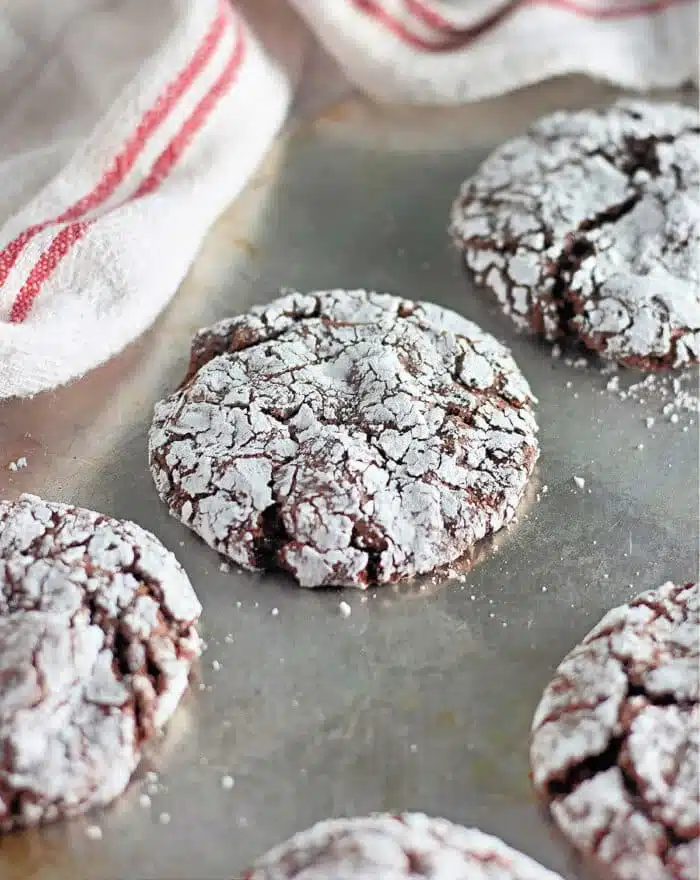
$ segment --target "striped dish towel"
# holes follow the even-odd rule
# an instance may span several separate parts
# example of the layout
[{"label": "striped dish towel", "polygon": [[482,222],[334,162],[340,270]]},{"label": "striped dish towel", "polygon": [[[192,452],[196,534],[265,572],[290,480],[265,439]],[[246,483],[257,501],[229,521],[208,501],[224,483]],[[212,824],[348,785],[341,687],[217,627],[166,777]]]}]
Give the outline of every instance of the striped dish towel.
[{"label": "striped dish towel", "polygon": [[671,87],[697,77],[698,9],[694,0],[463,0],[462,4],[423,0],[253,0],[232,4],[224,0],[5,0],[0,11],[0,398],[29,395],[64,384],[107,360],[146,330],[176,292],[212,222],[243,187],[286,118],[313,35],[338,62],[350,82],[382,99],[447,104],[479,99],[565,72],[586,72],[632,88]]}]

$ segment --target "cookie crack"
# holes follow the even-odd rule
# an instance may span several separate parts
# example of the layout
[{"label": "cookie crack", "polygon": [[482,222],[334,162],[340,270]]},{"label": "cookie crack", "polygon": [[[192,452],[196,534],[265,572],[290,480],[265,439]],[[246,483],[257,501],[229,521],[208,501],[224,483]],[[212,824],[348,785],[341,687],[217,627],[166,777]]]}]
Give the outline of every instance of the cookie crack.
[{"label": "cookie crack", "polygon": [[548,276],[551,281],[550,297],[555,309],[559,335],[570,336],[572,329],[571,323],[577,312],[573,299],[574,295],[569,286],[572,278],[585,259],[595,254],[595,248],[588,238],[586,234],[617,222],[632,211],[644,196],[639,190],[632,193],[620,202],[604,209],[593,216],[582,221],[577,228],[568,234],[561,253],[550,265]]},{"label": "cookie crack", "polygon": [[[589,755],[567,768],[556,778],[549,779],[545,786],[547,794],[553,804],[562,801],[575,792],[580,785],[609,770],[616,769],[620,772],[622,781],[629,800],[631,809],[642,814],[648,822],[662,828],[665,839],[665,844],[660,856],[665,864],[672,855],[675,848],[693,839],[693,835],[682,836],[673,825],[657,815],[653,804],[649,803],[639,782],[625,765],[623,754],[630,732],[626,729],[622,734],[610,736],[606,748],[597,754]],[[676,700],[664,700],[657,702],[646,693],[643,686],[633,684],[628,680],[627,692],[621,703],[621,712],[625,711],[631,699],[640,695],[652,705],[683,705]],[[593,854],[597,853],[609,830],[606,828],[599,834],[592,847]],[[554,712],[553,717],[540,722],[540,728],[549,720],[558,720]],[[589,704],[585,704],[582,708],[589,708]]]}]

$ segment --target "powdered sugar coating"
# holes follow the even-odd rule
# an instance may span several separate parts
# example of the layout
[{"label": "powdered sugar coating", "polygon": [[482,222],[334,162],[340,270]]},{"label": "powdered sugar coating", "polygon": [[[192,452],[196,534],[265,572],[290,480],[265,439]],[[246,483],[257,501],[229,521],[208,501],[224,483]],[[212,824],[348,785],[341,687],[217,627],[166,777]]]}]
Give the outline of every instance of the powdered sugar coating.
[{"label": "powdered sugar coating", "polygon": [[676,880],[699,876],[697,855],[700,832],[700,590],[697,584],[677,586],[669,582],[656,590],[643,593],[627,605],[612,610],[562,662],[538,706],[533,723],[531,758],[535,786],[550,802],[553,818],[575,846],[607,867],[615,880]]},{"label": "powdered sugar coating", "polygon": [[244,875],[244,880],[368,880],[375,878],[383,880],[496,880],[562,880],[557,875],[506,845],[499,839],[477,830],[458,826],[446,820],[415,813],[398,815],[379,815],[363,818],[326,820],[276,847],[260,859],[252,869]]},{"label": "powdered sugar coating", "polygon": [[302,586],[342,585],[362,587],[430,571],[461,556],[476,542],[512,518],[537,456],[536,427],[531,408],[533,395],[507,350],[472,323],[437,306],[364,291],[331,291],[305,295],[294,293],[201,332],[194,341],[191,372],[182,389],[157,405],[149,440],[151,468],[157,488],[170,510],[214,548],[247,570],[277,567],[290,571]]},{"label": "powdered sugar coating", "polygon": [[0,832],[78,814],[112,800],[124,790],[139,760],[142,744],[171,717],[186,686],[191,663],[201,649],[194,625],[201,609],[188,578],[171,553],[140,527],[89,511],[25,495],[15,502],[0,502]]},{"label": "powdered sugar coating", "polygon": [[506,313],[521,327],[531,327],[551,341],[570,333],[606,357],[642,367],[683,366],[700,358],[700,118],[696,109],[637,101],[618,103],[605,111],[559,112],[540,120],[524,135],[497,149],[463,187],[452,211],[451,231],[476,279],[494,289]]}]

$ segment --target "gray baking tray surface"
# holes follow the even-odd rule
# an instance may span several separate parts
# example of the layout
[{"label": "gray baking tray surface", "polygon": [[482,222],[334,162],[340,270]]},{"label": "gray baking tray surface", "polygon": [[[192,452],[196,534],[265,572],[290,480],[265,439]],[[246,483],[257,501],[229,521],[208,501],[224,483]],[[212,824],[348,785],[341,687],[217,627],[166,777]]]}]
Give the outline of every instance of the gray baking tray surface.
[{"label": "gray baking tray surface", "polygon": [[[278,142],[250,186],[212,230],[181,292],[151,331],[114,360],[65,390],[0,405],[0,495],[13,498],[25,490],[137,521],[160,537],[182,560],[204,604],[202,627],[208,645],[195,680],[165,738],[152,751],[127,793],[111,808],[79,820],[0,839],[0,879],[7,880],[219,880],[237,877],[252,860],[276,842],[326,816],[417,809],[490,831],[569,878],[581,876],[565,844],[552,832],[534,800],[528,776],[528,734],[533,711],[555,665],[607,609],[667,579],[690,580],[698,569],[698,423],[688,394],[697,392],[694,373],[678,378],[685,404],[673,404],[671,379],[640,387],[641,373],[610,373],[572,353],[553,359],[550,348],[515,332],[489,295],[471,287],[445,234],[449,208],[460,183],[495,146],[550,109],[611,102],[613,91],[571,78],[456,111],[386,109],[353,98],[297,125]],[[310,290],[334,287],[367,287],[434,301],[466,314],[509,345],[539,399],[541,456],[531,494],[512,529],[504,531],[470,571],[448,580],[368,592],[301,591],[280,577],[220,571],[220,558],[168,515],[152,484],[146,460],[146,437],[154,402],[176,386],[184,373],[194,329],[273,297],[281,286]],[[23,456],[29,466],[13,472],[8,465]]]}]

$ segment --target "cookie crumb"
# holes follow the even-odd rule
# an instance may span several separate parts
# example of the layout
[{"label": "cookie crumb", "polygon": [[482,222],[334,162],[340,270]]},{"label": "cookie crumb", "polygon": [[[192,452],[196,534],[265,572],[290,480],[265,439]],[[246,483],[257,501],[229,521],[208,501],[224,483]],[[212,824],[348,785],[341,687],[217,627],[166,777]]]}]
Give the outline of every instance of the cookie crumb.
[{"label": "cookie crumb", "polygon": [[343,617],[347,618],[351,615],[352,611],[351,607],[346,601],[341,601],[338,607],[340,612]]},{"label": "cookie crumb", "polygon": [[166,812],[162,812],[159,816],[159,820],[160,824],[165,825],[169,824],[171,820],[170,814]]},{"label": "cookie crumb", "polygon": [[221,777],[221,787],[225,790],[230,790],[234,788],[235,782],[234,778],[230,775],[227,774]]},{"label": "cookie crumb", "polygon": [[649,429],[655,424],[655,418],[651,416],[647,416],[645,420],[646,427]]},{"label": "cookie crumb", "polygon": [[219,671],[221,668],[221,664],[218,660],[213,660],[211,666],[212,664],[212,669],[215,671]]},{"label": "cookie crumb", "polygon": [[102,839],[103,835],[101,827],[97,825],[90,825],[85,828],[85,835],[91,840],[97,841]]},{"label": "cookie crumb", "polygon": [[585,479],[579,476],[574,475],[576,476],[573,476],[573,480],[578,489],[583,489],[585,486]]},{"label": "cookie crumb", "polygon": [[679,421],[679,415],[675,412],[670,415],[669,420],[672,424],[677,424]]},{"label": "cookie crumb", "polygon": [[139,797],[139,804],[143,809],[150,807],[151,803],[151,799],[148,794],[143,793]]},{"label": "cookie crumb", "polygon": [[229,573],[231,569],[230,570],[230,565],[226,562],[224,561],[220,563],[219,568],[220,572],[225,573]]}]

